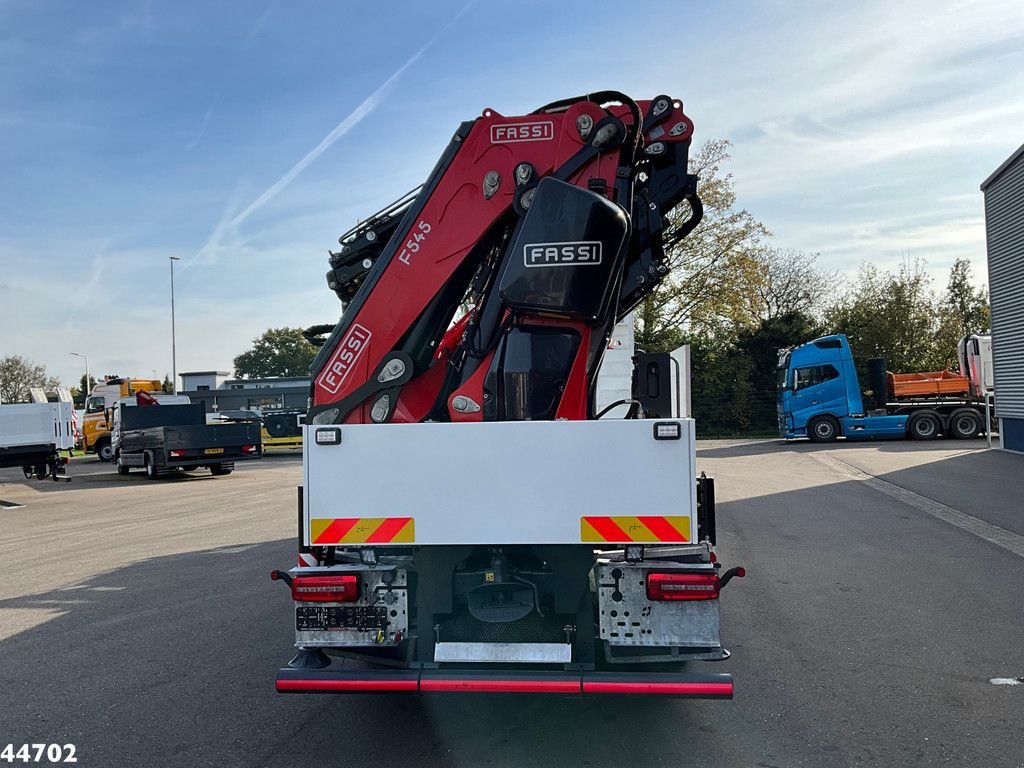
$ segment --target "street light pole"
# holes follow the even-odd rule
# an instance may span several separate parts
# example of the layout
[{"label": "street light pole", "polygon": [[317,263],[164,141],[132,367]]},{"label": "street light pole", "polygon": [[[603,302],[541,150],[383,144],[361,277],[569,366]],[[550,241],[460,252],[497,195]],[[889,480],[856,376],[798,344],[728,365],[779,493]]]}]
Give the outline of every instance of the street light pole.
[{"label": "street light pole", "polygon": [[80,357],[85,360],[85,368],[86,372],[85,377],[85,383],[83,393],[83,407],[90,393],[91,380],[88,356],[84,353],[70,352],[71,355]]},{"label": "street light pole", "polygon": [[172,391],[176,396],[178,383],[176,369],[176,341],[175,318],[174,285],[174,262],[179,261],[179,257],[170,256],[171,278],[171,303],[172,325]]}]

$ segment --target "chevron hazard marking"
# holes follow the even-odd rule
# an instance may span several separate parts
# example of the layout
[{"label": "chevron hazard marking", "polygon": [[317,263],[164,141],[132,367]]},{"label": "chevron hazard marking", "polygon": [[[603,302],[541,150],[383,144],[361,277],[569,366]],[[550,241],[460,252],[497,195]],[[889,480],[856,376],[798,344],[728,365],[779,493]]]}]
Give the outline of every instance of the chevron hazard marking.
[{"label": "chevron hazard marking", "polygon": [[580,534],[582,542],[617,543],[689,543],[690,516],[582,516],[580,520]]},{"label": "chevron hazard marking", "polygon": [[315,518],[310,521],[311,544],[316,545],[333,545],[374,543],[381,544],[414,542],[414,519],[409,516],[399,518],[341,518],[333,519]]}]

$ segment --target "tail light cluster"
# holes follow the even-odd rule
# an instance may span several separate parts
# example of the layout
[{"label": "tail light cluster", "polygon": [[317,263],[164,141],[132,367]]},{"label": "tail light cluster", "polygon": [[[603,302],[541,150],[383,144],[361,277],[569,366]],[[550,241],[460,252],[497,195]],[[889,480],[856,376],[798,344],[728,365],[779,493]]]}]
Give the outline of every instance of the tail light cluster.
[{"label": "tail light cluster", "polygon": [[353,602],[359,599],[359,580],[357,575],[351,574],[341,575],[293,576],[291,586],[292,596],[295,601],[306,602]]},{"label": "tail light cluster", "polygon": [[170,457],[175,458],[181,458],[186,455],[186,451],[183,449],[173,449],[169,451]]},{"label": "tail light cluster", "polygon": [[244,445],[241,449],[243,453],[254,453],[258,450],[256,445]]},{"label": "tail light cluster", "polygon": [[685,600],[709,600],[718,598],[721,586],[718,574],[714,572],[701,573],[689,572],[652,572],[647,574],[646,589],[647,598],[652,601]]}]

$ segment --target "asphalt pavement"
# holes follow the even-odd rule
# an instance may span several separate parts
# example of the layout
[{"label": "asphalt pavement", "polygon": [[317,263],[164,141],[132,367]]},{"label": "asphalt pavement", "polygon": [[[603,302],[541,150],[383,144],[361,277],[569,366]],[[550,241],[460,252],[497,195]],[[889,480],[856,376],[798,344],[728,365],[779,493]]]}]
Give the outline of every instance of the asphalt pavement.
[{"label": "asphalt pavement", "polygon": [[1024,685],[994,685],[990,680],[1024,678],[1024,558],[978,534],[997,526],[1011,545],[1022,531],[1024,458],[958,442],[788,445],[775,441],[715,441],[699,445],[697,466],[717,478],[719,553],[726,565],[744,564],[749,574],[723,591],[723,636],[734,657],[710,670],[730,671],[737,681],[734,701],[615,700],[482,695],[414,698],[378,696],[283,696],[273,693],[273,674],[291,655],[291,604],[284,586],[269,581],[269,570],[294,562],[295,492],[302,466],[294,454],[239,466],[231,477],[212,478],[206,472],[152,483],[137,472],[122,478],[95,461],[74,461],[72,483],[27,482],[8,472],[0,473],[0,500],[22,506],[0,509],[0,743],[75,743],[79,766],[96,766],[600,766],[1024,766]]}]

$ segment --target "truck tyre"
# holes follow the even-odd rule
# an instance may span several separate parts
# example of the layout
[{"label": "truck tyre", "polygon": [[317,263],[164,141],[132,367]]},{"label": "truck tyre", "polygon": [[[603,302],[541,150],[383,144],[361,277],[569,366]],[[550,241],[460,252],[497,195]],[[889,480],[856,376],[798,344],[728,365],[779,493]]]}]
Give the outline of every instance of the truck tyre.
[{"label": "truck tyre", "polygon": [[808,423],[807,430],[807,434],[811,441],[819,443],[825,443],[834,442],[840,434],[840,427],[838,422],[833,416],[816,416]]},{"label": "truck tyre", "polygon": [[113,452],[110,440],[109,438],[101,438],[95,445],[97,456],[102,462],[110,462],[113,457]]},{"label": "truck tyre", "polygon": [[932,440],[937,438],[941,429],[941,422],[937,414],[930,412],[920,412],[911,417],[908,424],[908,432],[911,437],[917,440]]},{"label": "truck tyre", "polygon": [[281,438],[290,436],[290,430],[287,417],[279,414],[275,414],[267,417],[264,421],[264,427],[269,435],[274,438]]},{"label": "truck tyre", "polygon": [[118,475],[128,475],[130,470],[129,471],[129,467],[124,464],[121,459],[120,453],[119,452],[115,458],[116,467]]},{"label": "truck tyre", "polygon": [[221,464],[214,464],[210,466],[211,474],[215,476],[223,476],[231,474],[233,470],[233,465],[226,466]]},{"label": "truck tyre", "polygon": [[144,458],[144,463],[146,475],[148,479],[154,480],[159,478],[159,474],[151,455],[147,453]]},{"label": "truck tyre", "polygon": [[970,439],[978,437],[983,430],[983,418],[973,410],[964,408],[953,412],[950,417],[949,422],[949,433],[954,437],[958,439]]}]

